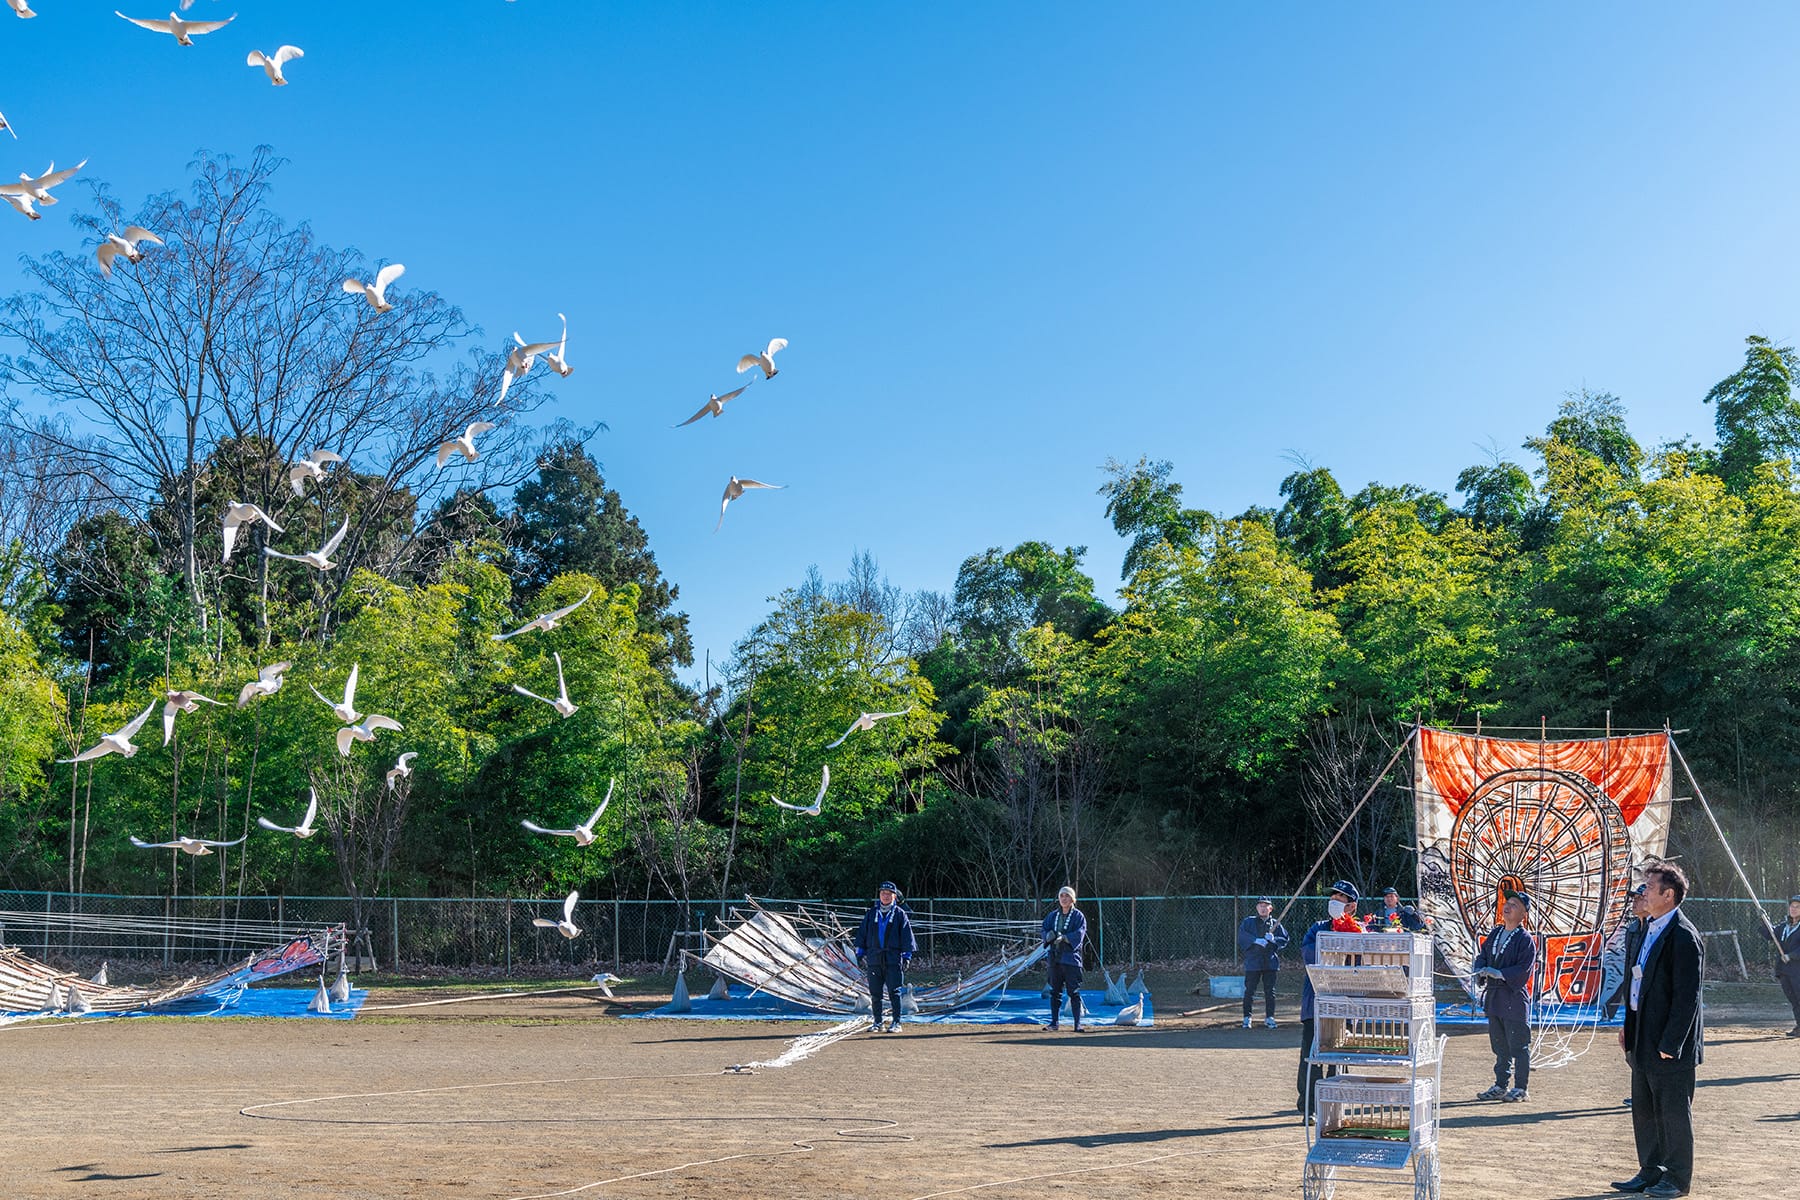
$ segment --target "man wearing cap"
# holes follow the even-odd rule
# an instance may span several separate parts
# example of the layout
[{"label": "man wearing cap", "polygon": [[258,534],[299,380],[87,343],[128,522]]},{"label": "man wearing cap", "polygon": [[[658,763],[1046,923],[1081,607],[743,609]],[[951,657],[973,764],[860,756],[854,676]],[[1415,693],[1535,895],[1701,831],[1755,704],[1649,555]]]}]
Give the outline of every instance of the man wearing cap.
[{"label": "man wearing cap", "polygon": [[1426,933],[1426,924],[1414,907],[1402,905],[1396,888],[1389,886],[1384,890],[1382,908],[1371,917],[1370,929],[1380,932],[1402,932]]},{"label": "man wearing cap", "polygon": [[1704,949],[1700,932],[1679,909],[1689,885],[1685,874],[1677,865],[1661,861],[1645,870],[1647,921],[1641,947],[1632,962],[1628,1006],[1619,1041],[1631,1068],[1633,1129],[1640,1169],[1632,1179],[1611,1184],[1615,1190],[1665,1198],[1685,1196],[1691,1186],[1694,1157],[1692,1110],[1697,1066],[1703,1061],[1704,1019],[1702,996]]},{"label": "man wearing cap", "polygon": [[[1794,1015],[1794,1027],[1788,1032],[1787,1037],[1800,1038],[1800,894],[1789,898],[1787,923],[1774,927],[1773,936],[1777,952],[1775,973]],[[1763,935],[1771,936],[1766,928]]]},{"label": "man wearing cap", "polygon": [[[1328,907],[1328,918],[1309,925],[1302,938],[1302,960],[1305,965],[1317,964],[1317,937],[1324,932],[1361,930],[1356,920],[1357,889],[1350,881],[1340,880],[1332,885]],[[1303,980],[1300,1021],[1300,1060],[1297,1078],[1297,1109],[1303,1114],[1309,1113],[1312,1088],[1323,1075],[1323,1067],[1309,1061],[1313,1047],[1315,1020],[1315,995],[1309,976]]]},{"label": "man wearing cap", "polygon": [[1485,1100],[1522,1101],[1528,1099],[1530,1064],[1530,1036],[1527,995],[1537,948],[1522,927],[1529,908],[1529,899],[1523,892],[1508,891],[1501,908],[1502,923],[1490,931],[1472,965],[1472,977],[1484,982],[1483,1006],[1487,1014],[1491,1048],[1495,1054],[1495,1084],[1475,1098]]},{"label": "man wearing cap", "polygon": [[874,1032],[883,1032],[884,990],[892,1001],[892,1018],[885,1031],[898,1032],[901,1028],[900,990],[903,985],[905,967],[916,950],[916,942],[908,912],[897,903],[898,889],[892,881],[885,881],[879,885],[879,901],[863,915],[856,943],[856,962],[864,971],[869,985]]},{"label": "man wearing cap", "polygon": [[[1646,920],[1647,909],[1645,901],[1646,884],[1639,884],[1630,891],[1630,916],[1623,926],[1622,959],[1625,969],[1621,971],[1618,984],[1604,1002],[1603,1019],[1608,1022],[1612,1020],[1626,997],[1630,979],[1628,966],[1635,961],[1640,947]],[[1631,1104],[1628,1097],[1625,1104]]]},{"label": "man wearing cap", "polygon": [[1256,902],[1254,915],[1245,917],[1238,928],[1237,945],[1243,957],[1244,985],[1242,1019],[1245,1030],[1251,1028],[1253,1001],[1259,985],[1264,994],[1265,1024],[1268,1029],[1278,1028],[1275,1016],[1275,987],[1280,966],[1279,951],[1289,943],[1289,934],[1273,914],[1272,900],[1263,897]]},{"label": "man wearing cap", "polygon": [[1050,1031],[1058,1031],[1063,994],[1067,991],[1074,1032],[1081,1032],[1082,1004],[1080,990],[1083,977],[1081,954],[1086,928],[1085,916],[1075,905],[1077,897],[1074,888],[1066,885],[1059,890],[1056,908],[1046,915],[1042,924],[1042,940],[1047,949],[1048,981],[1050,992]]}]

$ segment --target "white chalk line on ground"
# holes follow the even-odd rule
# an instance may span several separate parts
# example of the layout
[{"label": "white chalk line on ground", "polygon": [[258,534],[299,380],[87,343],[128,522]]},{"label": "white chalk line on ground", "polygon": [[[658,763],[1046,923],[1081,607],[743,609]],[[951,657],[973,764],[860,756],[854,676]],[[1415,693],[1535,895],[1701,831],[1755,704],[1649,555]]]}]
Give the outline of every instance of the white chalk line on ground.
[{"label": "white chalk line on ground", "polygon": [[926,1200],[1015,1184],[1078,1175],[1128,1169],[1167,1160],[1196,1157],[1211,1157],[1247,1153],[1260,1150],[1260,1146],[1225,1147],[1166,1153],[1114,1164],[1099,1165],[990,1181],[926,1193],[910,1200]]}]

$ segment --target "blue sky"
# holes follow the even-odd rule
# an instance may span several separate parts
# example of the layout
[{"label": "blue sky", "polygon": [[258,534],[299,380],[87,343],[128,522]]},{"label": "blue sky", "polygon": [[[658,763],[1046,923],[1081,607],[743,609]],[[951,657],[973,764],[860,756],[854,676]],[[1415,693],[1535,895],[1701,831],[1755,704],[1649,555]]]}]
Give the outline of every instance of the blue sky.
[{"label": "blue sky", "polygon": [[[947,589],[965,555],[1031,538],[1089,546],[1089,569],[1110,594],[1122,550],[1094,493],[1104,459],[1170,458],[1190,503],[1228,513],[1270,503],[1294,453],[1333,470],[1349,491],[1371,480],[1450,489],[1459,470],[1542,430],[1565,391],[1586,387],[1618,393],[1644,442],[1712,433],[1704,391],[1738,364],[1745,334],[1793,338],[1795,156],[1788,143],[1797,16],[1785,6],[1585,5],[1272,5],[1004,3],[608,3],[544,0],[337,4],[201,0],[188,16],[242,15],[189,50],[113,17],[114,0],[42,0],[29,23],[0,10],[0,108],[23,132],[0,142],[0,177],[78,161],[125,199],[181,186],[195,149],[244,154],[264,142],[288,158],[273,203],[332,242],[409,265],[403,287],[434,288],[462,306],[499,347],[515,329],[548,338],[566,311],[575,376],[555,383],[553,413],[610,426],[590,444],[681,592],[699,647],[719,657],[811,563],[834,577],[856,550],[872,551],[898,585]],[[64,217],[86,193],[74,186],[41,223],[0,209],[0,287],[17,287],[16,255],[80,244]],[[735,386],[734,359],[775,335],[790,339],[780,376],[735,402],[722,419],[671,431],[712,392]],[[242,58],[286,41],[307,50],[277,90]],[[733,472],[790,486],[736,503],[714,536],[719,491]]]}]

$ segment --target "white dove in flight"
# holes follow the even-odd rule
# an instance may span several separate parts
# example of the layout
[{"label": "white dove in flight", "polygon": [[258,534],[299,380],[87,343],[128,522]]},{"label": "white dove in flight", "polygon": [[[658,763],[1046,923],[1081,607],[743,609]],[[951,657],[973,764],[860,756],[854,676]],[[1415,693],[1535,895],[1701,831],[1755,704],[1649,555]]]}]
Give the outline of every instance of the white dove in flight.
[{"label": "white dove in flight", "polygon": [[769,484],[747,478],[731,476],[724,491],[719,517],[715,527],[715,534],[721,526],[726,509],[730,502],[743,496],[746,491],[752,489],[762,489],[779,490],[787,486]]},{"label": "white dove in flight", "polygon": [[390,263],[379,270],[373,284],[352,279],[345,279],[342,285],[344,291],[350,294],[363,296],[378,314],[385,314],[395,307],[386,298],[386,289],[405,273],[405,265],[397,263]]},{"label": "white dove in flight", "polygon": [[319,700],[328,706],[339,721],[345,724],[353,724],[362,718],[354,706],[355,695],[360,667],[360,662],[353,664],[345,685],[342,702],[334,702],[318,691],[317,687],[309,683],[308,687]]},{"label": "white dove in flight", "polygon": [[16,130],[6,119],[4,113],[0,113],[0,130],[4,130],[10,134],[16,142],[18,139]]},{"label": "white dove in flight", "polygon": [[348,530],[348,516],[342,525],[319,550],[297,555],[278,551],[266,546],[263,548],[266,555],[304,563],[320,571],[333,570],[337,564],[330,560],[330,556],[342,542]]},{"label": "white dove in flight", "polygon": [[761,353],[752,353],[742,356],[738,362],[736,369],[739,374],[754,368],[761,368],[764,379],[772,379],[778,372],[773,361],[775,354],[789,346],[785,338],[774,338],[768,344],[766,350]]},{"label": "white dove in flight", "polygon": [[54,169],[54,161],[44,175],[33,177],[21,172],[18,184],[0,184],[0,196],[9,200],[16,209],[35,219],[40,219],[42,214],[31,212],[32,202],[43,207],[53,206],[58,202],[49,189],[59,185],[75,175],[86,164],[84,160],[75,167],[58,172]]},{"label": "white dove in flight", "polygon": [[235,19],[235,14],[221,21],[185,21],[172,11],[166,20],[133,18],[115,10],[115,14],[139,27],[154,31],[173,35],[179,45],[189,47],[193,45],[192,36],[206,34],[223,28]]},{"label": "white dove in flight", "polygon": [[625,982],[621,978],[609,972],[602,972],[590,978],[590,983],[594,984],[609,999],[616,999],[609,985]]},{"label": "white dove in flight", "polygon": [[554,653],[553,657],[557,666],[559,689],[558,698],[552,699],[536,694],[516,684],[512,685],[513,690],[523,696],[548,704],[565,719],[573,715],[579,707],[570,700],[564,678],[562,662],[559,653]]},{"label": "white dove in flight", "polygon": [[92,761],[109,754],[119,754],[128,758],[134,756],[139,748],[131,740],[140,730],[156,707],[157,701],[153,700],[141,713],[121,729],[104,735],[98,744],[70,759],[57,760],[61,763]]},{"label": "white dove in flight", "polygon": [[283,676],[292,664],[284,661],[262,667],[258,672],[258,678],[244,685],[238,696],[237,705],[239,709],[247,706],[251,700],[272,695],[279,691],[284,681]]},{"label": "white dove in flight", "polygon": [[552,342],[527,343],[515,329],[514,338],[516,346],[509,350],[503,371],[501,391],[495,402],[496,406],[501,405],[515,380],[526,375],[536,363],[538,356],[554,349],[558,343]]},{"label": "white dove in flight", "polygon": [[229,501],[223,519],[222,541],[223,545],[222,562],[229,562],[240,527],[260,520],[276,533],[285,531],[265,511],[255,504],[236,501]]},{"label": "white dove in flight", "polygon": [[774,797],[770,797],[778,807],[810,816],[820,816],[822,809],[822,802],[829,786],[830,778],[829,765],[823,767],[821,786],[813,802],[807,806],[791,804]]},{"label": "white dove in flight", "polygon": [[289,833],[300,839],[310,839],[317,831],[313,825],[318,809],[316,790],[309,788],[309,804],[300,823],[294,827],[283,827],[260,815],[256,822],[263,828],[277,832]]},{"label": "white dove in flight", "polygon": [[908,715],[914,710],[910,707],[906,710],[895,712],[863,712],[850,726],[841,737],[824,748],[834,749],[840,746],[855,732],[871,730],[878,721]]},{"label": "white dove in flight", "polygon": [[135,264],[142,260],[144,254],[137,248],[140,243],[147,242],[157,245],[163,245],[162,239],[147,229],[134,224],[128,225],[122,233],[108,234],[106,240],[97,247],[96,255],[103,277],[110,277],[114,260],[122,255],[128,263]]},{"label": "white dove in flight", "polygon": [[679,428],[690,425],[709,414],[716,418],[722,414],[724,405],[742,394],[750,386],[746,384],[723,395],[711,394],[706,404],[692,416],[674,427]]},{"label": "white dove in flight", "polygon": [[28,19],[36,17],[37,13],[29,7],[28,0],[6,0],[7,5],[11,8],[20,19]]},{"label": "white dove in flight", "polygon": [[191,713],[197,710],[201,702],[223,707],[223,702],[214,700],[194,691],[175,689],[165,691],[163,712],[164,746],[168,745],[172,737],[177,713]]},{"label": "white dove in flight", "polygon": [[410,777],[414,772],[410,762],[417,756],[418,752],[406,752],[399,755],[395,765],[387,772],[385,777],[387,786],[390,791],[395,788],[398,780]]},{"label": "white dove in flight", "polygon": [[585,847],[592,844],[596,840],[595,827],[609,804],[613,793],[614,780],[609,780],[608,790],[601,804],[587,820],[572,829],[562,830],[544,828],[528,820],[521,821],[521,825],[529,831],[539,834],[572,838],[578,846]]},{"label": "white dove in flight", "polygon": [[540,918],[533,918],[533,926],[556,929],[563,937],[571,940],[579,936],[581,930],[574,925],[572,918],[579,899],[579,891],[571,891],[565,899],[563,906],[563,917],[561,921],[553,921]]},{"label": "white dove in flight", "polygon": [[546,351],[543,356],[546,365],[561,377],[566,378],[572,374],[574,369],[567,361],[566,348],[568,337],[566,316],[560,312],[558,315],[563,324],[562,336],[554,351]]},{"label": "white dove in flight", "polygon": [[137,848],[150,849],[173,849],[194,856],[211,855],[213,847],[229,847],[238,845],[245,841],[248,835],[238,839],[227,841],[195,838],[182,836],[168,842],[158,843],[147,843],[134,836],[129,837],[131,844]]},{"label": "white dove in flight", "polygon": [[397,721],[385,715],[370,713],[360,723],[337,730],[336,739],[338,750],[341,756],[347,757],[354,742],[373,742],[378,730],[400,731],[404,727]]},{"label": "white dove in flight", "polygon": [[290,465],[287,474],[290,486],[296,496],[304,496],[304,484],[309,480],[316,485],[322,478],[326,465],[345,461],[340,455],[328,450],[314,450],[300,460]]},{"label": "white dove in flight", "polygon": [[479,454],[474,444],[474,438],[495,428],[494,423],[478,421],[469,425],[462,435],[444,442],[437,447],[436,462],[439,469],[443,468],[452,454],[460,452],[468,463],[478,460]]},{"label": "white dove in flight", "polygon": [[279,87],[288,85],[282,70],[283,65],[289,61],[304,57],[302,48],[290,45],[281,45],[273,55],[267,55],[259,50],[250,51],[245,65],[262,67],[273,86]]},{"label": "white dove in flight", "polygon": [[508,633],[491,635],[493,640],[507,640],[532,630],[550,631],[571,614],[585,604],[592,594],[591,588],[581,599],[572,604],[562,608],[540,614],[523,626]]}]

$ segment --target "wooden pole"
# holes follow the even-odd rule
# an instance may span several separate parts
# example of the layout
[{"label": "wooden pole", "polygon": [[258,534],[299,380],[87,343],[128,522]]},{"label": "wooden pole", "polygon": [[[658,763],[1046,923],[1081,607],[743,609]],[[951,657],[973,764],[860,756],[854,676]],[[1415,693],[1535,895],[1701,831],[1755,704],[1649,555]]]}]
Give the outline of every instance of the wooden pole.
[{"label": "wooden pole", "polygon": [[1415,724],[1414,728],[1400,744],[1383,767],[1375,776],[1370,785],[1296,889],[1277,916],[1277,920],[1284,921],[1292,907],[1310,883],[1351,824],[1378,788],[1381,782],[1418,735],[1419,726]]},{"label": "wooden pole", "polygon": [[1767,915],[1761,907],[1761,901],[1745,875],[1690,766],[1665,725],[1665,735],[1692,786],[1695,797],[1699,800],[1739,879],[1778,955],[1784,963],[1790,961]]}]

